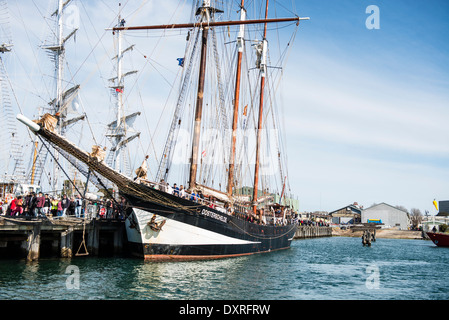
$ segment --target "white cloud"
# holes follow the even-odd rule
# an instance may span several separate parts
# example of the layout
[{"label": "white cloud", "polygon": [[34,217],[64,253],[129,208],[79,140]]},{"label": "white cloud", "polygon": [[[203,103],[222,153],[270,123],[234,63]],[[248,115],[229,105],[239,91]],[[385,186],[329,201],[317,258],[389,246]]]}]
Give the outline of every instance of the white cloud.
[{"label": "white cloud", "polygon": [[[350,63],[341,64],[341,61],[329,61],[329,57],[313,55],[313,60],[324,61],[320,68],[315,65],[308,67],[307,61],[301,62],[300,72],[291,72],[295,77],[286,80],[288,96],[285,103],[295,106],[287,119],[287,127],[296,129],[290,132],[303,138],[312,137],[327,141],[338,142],[346,144],[369,146],[374,148],[405,151],[414,154],[422,154],[449,157],[449,129],[446,124],[449,117],[449,111],[446,107],[447,97],[434,95],[430,92],[417,88],[412,84],[406,88],[401,82],[404,78],[391,79],[382,77],[382,73],[356,70]],[[346,77],[338,79],[343,69]]]}]

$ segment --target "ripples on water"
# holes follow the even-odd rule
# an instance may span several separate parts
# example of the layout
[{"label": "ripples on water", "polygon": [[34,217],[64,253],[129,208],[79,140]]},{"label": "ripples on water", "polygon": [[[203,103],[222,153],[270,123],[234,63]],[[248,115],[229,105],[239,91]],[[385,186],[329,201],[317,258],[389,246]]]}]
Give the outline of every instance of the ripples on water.
[{"label": "ripples on water", "polygon": [[[341,238],[335,237],[293,241],[292,249],[253,256],[209,261],[152,263],[130,258],[96,258],[88,257],[69,259],[45,259],[32,263],[22,261],[0,260],[0,299],[57,299],[80,300],[119,299],[123,300],[138,299],[208,299],[250,300],[333,299],[449,299],[449,291],[446,286],[446,280],[449,257],[449,248],[437,248],[430,241],[379,239],[370,247],[363,247],[359,238]],[[65,273],[70,264],[79,267],[79,289],[67,289],[66,282],[70,274]],[[372,283],[377,283],[379,288],[373,288]]]}]

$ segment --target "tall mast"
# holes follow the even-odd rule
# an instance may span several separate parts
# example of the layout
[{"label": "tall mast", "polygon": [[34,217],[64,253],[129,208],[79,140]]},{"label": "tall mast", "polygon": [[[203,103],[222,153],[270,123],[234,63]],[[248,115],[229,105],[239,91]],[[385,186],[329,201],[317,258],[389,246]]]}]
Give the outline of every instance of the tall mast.
[{"label": "tall mast", "polygon": [[[259,113],[257,135],[256,156],[255,171],[253,193],[253,210],[256,214],[258,193],[259,173],[260,150],[263,115],[264,92],[266,72],[266,66],[267,44],[266,36],[267,30],[267,22],[264,25],[264,31],[262,43],[261,61],[260,65],[261,75],[260,96]],[[267,19],[268,13],[268,0],[266,2],[265,19]]]},{"label": "tall mast", "polygon": [[[115,120],[108,125],[108,132],[106,135],[110,140],[112,145],[106,162],[113,168],[118,171],[127,175],[131,175],[132,173],[126,160],[122,155],[126,153],[121,150],[127,147],[128,143],[140,136],[140,132],[135,132],[132,128],[132,124],[136,117],[140,115],[140,112],[136,112],[128,115],[125,114],[124,103],[124,99],[125,78],[130,75],[135,74],[139,71],[135,70],[123,73],[123,67],[124,55],[129,51],[134,49],[134,44],[123,50],[123,41],[124,29],[120,29],[113,32],[113,34],[117,37],[117,55],[112,59],[117,59],[117,64],[116,77],[109,79],[114,84],[109,88],[112,88],[116,97],[116,102],[114,106],[116,110],[116,115]],[[117,24],[117,28],[124,27],[126,22],[121,15],[121,4],[119,4],[119,11]],[[126,136],[130,132],[134,132],[133,136]]]},{"label": "tall mast", "polygon": [[[63,70],[64,56],[63,21],[63,14],[64,4],[63,0],[59,0],[58,10],[57,13],[58,19],[58,23],[56,59],[57,76],[56,83],[56,99],[55,104],[57,112],[60,112],[61,108],[63,104]],[[55,194],[58,192],[57,187],[58,187],[60,170],[58,163],[59,154],[55,149],[55,156],[56,160],[53,165],[53,179],[52,190]],[[59,120],[59,125],[56,126],[56,129],[59,134],[63,134],[63,129],[62,122],[64,118],[61,113],[61,117]]]},{"label": "tall mast", "polygon": [[[118,131],[115,138],[116,142],[117,146],[122,138],[121,126],[121,122],[123,105],[123,88],[124,88],[122,80],[122,60],[123,56],[122,47],[122,31],[117,31],[118,42],[117,65],[117,86],[116,90],[117,96],[117,117],[116,119],[117,123],[116,127]],[[120,171],[120,148],[115,149],[114,159],[115,169]],[[118,26],[122,25],[121,18],[121,12],[119,12],[118,21]]]},{"label": "tall mast", "polygon": [[[240,93],[241,71],[244,41],[244,35],[245,29],[244,24],[240,25],[240,30],[237,39],[238,52],[237,63],[236,80],[235,84],[234,105],[232,131],[231,150],[229,167],[228,176],[228,187],[227,192],[229,197],[232,196],[232,192],[234,180],[235,165],[236,143],[236,135],[238,119],[239,99]],[[244,21],[246,18],[246,12],[244,8],[244,0],[242,0],[241,3],[240,21]]]},{"label": "tall mast", "polygon": [[[209,27],[204,25],[202,32],[201,54],[199,75],[198,82],[197,100],[196,105],[192,149],[190,167],[189,190],[192,191],[196,185],[196,181],[198,161],[198,153],[200,138],[201,125],[204,90],[206,66],[207,54],[207,44]],[[197,14],[201,14],[201,21],[208,23],[210,19],[211,8],[210,7],[210,0],[203,0],[203,4],[201,8],[199,8]]]},{"label": "tall mast", "polygon": [[58,46],[60,50],[58,54],[57,65],[57,78],[56,105],[58,109],[62,106],[63,100],[62,96],[63,94],[62,84],[63,76],[63,61],[64,57],[63,52],[63,48],[64,44],[63,39],[63,0],[59,0],[58,15]]},{"label": "tall mast", "polygon": [[[66,120],[68,112],[66,106],[75,98],[80,86],[77,85],[64,92],[63,78],[65,53],[65,44],[70,38],[76,34],[78,28],[74,28],[71,33],[64,38],[64,23],[63,18],[64,14],[64,10],[71,0],[58,0],[58,7],[51,16],[56,18],[56,24],[54,33],[55,37],[55,43],[41,47],[49,51],[53,54],[55,63],[55,75],[56,87],[54,99],[48,104],[52,106],[52,114],[58,115],[58,120],[55,131],[64,137],[67,126],[85,118],[83,116]],[[48,151],[44,151],[38,158],[42,159],[36,162],[33,156],[33,167],[34,181],[39,181],[44,169],[48,153]],[[53,179],[50,184],[56,194],[60,178],[60,168],[58,164],[59,157],[59,153],[56,149],[54,152],[53,175]]]}]

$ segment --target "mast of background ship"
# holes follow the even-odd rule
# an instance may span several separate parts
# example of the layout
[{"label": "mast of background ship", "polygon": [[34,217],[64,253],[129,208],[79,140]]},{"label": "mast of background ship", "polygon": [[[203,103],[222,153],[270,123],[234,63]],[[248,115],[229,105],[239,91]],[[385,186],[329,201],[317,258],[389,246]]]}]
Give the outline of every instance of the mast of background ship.
[{"label": "mast of background ship", "polygon": [[[59,0],[58,11],[57,10],[58,18],[58,31],[57,38],[58,42],[57,46],[58,48],[56,52],[57,57],[56,58],[57,75],[56,84],[56,99],[55,104],[57,112],[60,112],[63,102],[63,90],[62,86],[63,74],[64,52],[63,27],[63,13],[64,5],[63,0]],[[53,165],[53,177],[52,190],[56,196],[58,190],[57,190],[59,179],[60,169],[58,163],[59,156],[59,152],[55,151],[55,161]],[[59,134],[62,134],[62,124],[63,118],[59,118],[59,124],[56,128]]]},{"label": "mast of background ship", "polygon": [[[122,29],[114,31],[117,37],[117,55],[112,59],[117,59],[117,76],[108,80],[113,82],[112,88],[116,96],[116,101],[115,105],[116,111],[116,119],[108,125],[108,132],[106,135],[111,141],[112,145],[106,163],[117,171],[129,176],[131,173],[127,165],[127,160],[122,156],[126,153],[121,150],[126,148],[131,141],[140,136],[140,132],[136,132],[131,136],[126,136],[129,132],[135,130],[130,130],[131,124],[140,113],[138,112],[128,115],[125,114],[124,103],[123,99],[125,84],[125,78],[130,75],[135,74],[139,71],[135,70],[123,73],[123,61],[125,53],[133,49],[134,45],[133,45],[123,50],[123,30]],[[118,17],[117,28],[124,27],[126,22],[121,15],[121,4],[118,5],[120,6]]]},{"label": "mast of background ship", "polygon": [[[264,25],[264,31],[262,43],[262,48],[260,65],[261,75],[260,95],[259,112],[258,126],[257,133],[256,158],[255,169],[254,181],[253,194],[253,212],[256,213],[257,207],[258,192],[259,174],[260,150],[261,139],[263,115],[264,92],[266,72],[266,66],[267,44],[266,36],[267,30],[267,22]],[[266,1],[265,20],[267,20],[268,12],[268,0]]]},{"label": "mast of background ship", "polygon": [[[238,119],[239,100],[240,94],[241,70],[242,59],[244,42],[244,35],[245,29],[244,24],[240,25],[240,30],[237,39],[238,53],[237,62],[236,81],[235,86],[234,105],[233,120],[232,129],[231,150],[229,166],[228,175],[228,181],[227,192],[229,197],[232,197],[232,192],[234,180],[235,164],[236,134]],[[244,8],[244,0],[242,0],[241,5],[240,20],[243,21],[246,19],[246,12]]]},{"label": "mast of background ship", "polygon": [[[113,160],[113,167],[120,172],[120,148],[117,147],[121,140],[124,134],[121,129],[122,129],[121,120],[122,122],[123,98],[123,91],[124,87],[122,79],[122,60],[123,56],[122,47],[122,31],[117,31],[118,44],[117,61],[117,85],[115,88],[117,95],[117,110],[115,140],[115,145],[116,149],[114,153]],[[124,24],[121,18],[121,9],[120,7],[118,18],[118,26],[123,26]]]},{"label": "mast of background ship", "polygon": [[[51,15],[53,16],[57,15],[57,31],[55,32],[57,40],[56,45],[47,46],[43,48],[50,51],[55,54],[56,72],[56,95],[53,105],[54,103],[54,114],[59,114],[59,119],[56,128],[57,133],[64,135],[66,125],[65,121],[67,112],[64,108],[63,76],[63,68],[65,52],[65,42],[73,36],[78,29],[74,29],[65,39],[63,35],[64,28],[63,17],[63,11],[70,1],[59,0],[58,9]],[[54,193],[58,192],[57,188],[59,180],[60,170],[58,163],[59,156],[59,152],[55,150],[55,160],[53,167],[53,179],[51,185]],[[42,167],[45,164],[41,164]],[[71,89],[67,91],[74,90]],[[81,118],[76,119],[80,120]]]}]

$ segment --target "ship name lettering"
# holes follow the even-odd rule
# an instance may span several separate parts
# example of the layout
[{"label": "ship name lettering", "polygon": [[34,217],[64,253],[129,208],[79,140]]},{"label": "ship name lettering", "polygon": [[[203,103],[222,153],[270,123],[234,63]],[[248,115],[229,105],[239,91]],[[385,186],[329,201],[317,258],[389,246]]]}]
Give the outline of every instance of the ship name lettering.
[{"label": "ship name lettering", "polygon": [[227,223],[227,217],[221,215],[206,209],[203,209],[201,212],[202,215],[210,217],[217,220],[221,221],[225,223]]}]

